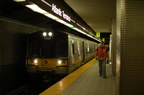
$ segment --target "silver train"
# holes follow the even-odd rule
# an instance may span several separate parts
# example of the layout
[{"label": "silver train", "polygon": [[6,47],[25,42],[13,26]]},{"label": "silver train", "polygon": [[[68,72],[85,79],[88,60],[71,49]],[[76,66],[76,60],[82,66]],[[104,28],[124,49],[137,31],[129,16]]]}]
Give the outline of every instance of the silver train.
[{"label": "silver train", "polygon": [[78,68],[86,62],[92,59],[95,55],[95,50],[97,47],[97,43],[86,39],[75,36],[71,34],[64,33],[56,31],[52,32],[48,32],[37,32],[30,35],[28,39],[27,54],[27,71],[30,73],[45,73],[64,74],[68,74]]}]

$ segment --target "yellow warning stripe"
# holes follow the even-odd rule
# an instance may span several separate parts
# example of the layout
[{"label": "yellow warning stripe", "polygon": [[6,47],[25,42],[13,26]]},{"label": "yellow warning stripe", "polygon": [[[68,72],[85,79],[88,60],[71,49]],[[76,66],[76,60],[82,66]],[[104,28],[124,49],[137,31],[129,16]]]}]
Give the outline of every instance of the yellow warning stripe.
[{"label": "yellow warning stripe", "polygon": [[49,88],[40,94],[38,95],[60,95],[65,89],[66,91],[66,88],[70,86],[76,79],[90,67],[90,66],[97,60],[93,59],[87,63],[75,71],[64,78]]}]

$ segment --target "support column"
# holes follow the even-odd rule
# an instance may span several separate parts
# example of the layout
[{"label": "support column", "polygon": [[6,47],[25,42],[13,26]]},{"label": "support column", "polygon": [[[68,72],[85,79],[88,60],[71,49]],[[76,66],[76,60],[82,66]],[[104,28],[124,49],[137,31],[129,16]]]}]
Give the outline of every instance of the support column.
[{"label": "support column", "polygon": [[116,36],[116,74],[117,88],[116,95],[143,95],[144,93],[144,0],[117,0],[117,16],[116,20],[117,24],[116,31],[117,29]]}]

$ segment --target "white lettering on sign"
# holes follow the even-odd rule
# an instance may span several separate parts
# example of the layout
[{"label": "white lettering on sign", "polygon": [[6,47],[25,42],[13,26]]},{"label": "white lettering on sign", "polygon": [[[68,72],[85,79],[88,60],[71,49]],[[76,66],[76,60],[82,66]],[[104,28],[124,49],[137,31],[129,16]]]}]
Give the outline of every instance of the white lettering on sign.
[{"label": "white lettering on sign", "polygon": [[84,28],[84,27],[77,23],[69,16],[67,16],[69,15],[64,12],[66,11],[64,11],[59,8],[57,8],[57,7],[53,2],[52,5],[50,4],[45,0],[40,0],[47,5],[52,8],[51,10],[56,14],[58,15],[64,19],[70,22],[76,23],[76,24],[84,30],[88,32],[90,32]]},{"label": "white lettering on sign", "polygon": [[57,6],[53,4],[52,5],[52,11],[58,15],[62,17],[68,21],[70,22],[71,20],[70,16],[69,16],[66,14],[65,13],[63,10],[62,12],[60,8],[57,8]]},{"label": "white lettering on sign", "polygon": [[52,11],[57,14],[57,15],[62,16],[62,12],[60,8],[59,9],[55,6],[57,5],[52,4]]},{"label": "white lettering on sign", "polygon": [[41,0],[42,2],[51,7],[52,7],[52,11],[66,20],[70,22],[71,21],[75,23],[75,21],[70,18],[72,17],[68,16],[68,14],[67,14],[62,10],[59,8],[58,9],[56,5],[52,3],[52,5],[47,2],[48,1],[42,0]]},{"label": "white lettering on sign", "polygon": [[63,12],[65,11],[62,11],[63,15],[63,18],[69,21],[70,23],[71,19],[68,15]]}]

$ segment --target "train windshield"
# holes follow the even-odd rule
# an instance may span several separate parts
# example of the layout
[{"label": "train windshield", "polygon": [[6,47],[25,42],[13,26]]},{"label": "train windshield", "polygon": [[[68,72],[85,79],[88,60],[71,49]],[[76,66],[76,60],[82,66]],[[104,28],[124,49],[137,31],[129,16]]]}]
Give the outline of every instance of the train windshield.
[{"label": "train windshield", "polygon": [[48,58],[52,58],[63,57],[67,57],[68,54],[67,49],[67,43],[66,41],[62,41],[58,40],[60,41],[45,40],[41,40],[37,41],[33,40],[31,41],[29,41],[28,46],[28,57],[33,57]]}]

